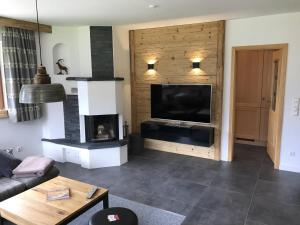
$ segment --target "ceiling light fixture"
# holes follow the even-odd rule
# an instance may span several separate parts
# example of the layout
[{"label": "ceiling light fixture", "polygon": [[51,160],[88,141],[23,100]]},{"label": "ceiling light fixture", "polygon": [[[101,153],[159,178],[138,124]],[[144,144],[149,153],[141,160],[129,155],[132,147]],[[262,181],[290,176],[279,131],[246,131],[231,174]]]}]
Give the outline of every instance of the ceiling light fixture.
[{"label": "ceiling light fixture", "polygon": [[38,13],[38,9],[37,0],[35,0],[36,12],[36,17],[38,33],[39,48],[40,66],[37,67],[37,73],[34,78],[33,84],[27,84],[22,86],[19,96],[19,102],[22,103],[30,104],[45,103],[65,101],[66,97],[65,90],[62,84],[51,84],[51,77],[47,74],[46,67],[43,66],[42,59],[42,52],[40,36],[40,27]]}]

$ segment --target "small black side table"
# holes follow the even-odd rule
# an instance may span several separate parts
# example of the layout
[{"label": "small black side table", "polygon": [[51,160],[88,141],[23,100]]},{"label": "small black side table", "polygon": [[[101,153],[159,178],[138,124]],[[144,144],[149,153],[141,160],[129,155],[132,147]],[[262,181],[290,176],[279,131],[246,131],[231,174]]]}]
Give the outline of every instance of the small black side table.
[{"label": "small black side table", "polygon": [[[89,222],[89,225],[113,225],[138,225],[138,219],[135,213],[131,210],[126,208],[116,207],[115,208],[111,208],[102,210],[93,215]],[[114,215],[118,216],[119,220],[112,222],[109,221],[108,218],[109,215]]]}]

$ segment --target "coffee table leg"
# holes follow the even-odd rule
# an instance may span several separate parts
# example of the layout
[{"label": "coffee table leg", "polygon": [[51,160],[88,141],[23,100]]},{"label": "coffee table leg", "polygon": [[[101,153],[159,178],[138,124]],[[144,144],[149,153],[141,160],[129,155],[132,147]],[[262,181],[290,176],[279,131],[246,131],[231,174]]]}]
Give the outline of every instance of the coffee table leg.
[{"label": "coffee table leg", "polygon": [[103,209],[105,209],[109,208],[109,198],[107,193],[104,197],[103,202]]}]

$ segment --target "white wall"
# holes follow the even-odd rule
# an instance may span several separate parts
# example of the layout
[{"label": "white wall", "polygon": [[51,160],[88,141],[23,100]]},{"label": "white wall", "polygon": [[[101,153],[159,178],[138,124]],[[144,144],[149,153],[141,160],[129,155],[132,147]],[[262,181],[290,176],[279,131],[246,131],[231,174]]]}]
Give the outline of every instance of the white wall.
[{"label": "white wall", "polygon": [[42,155],[42,144],[41,140],[42,136],[42,127],[43,121],[42,119],[38,120],[19,123],[14,123],[10,121],[11,120],[7,119],[0,119],[0,149],[7,148],[12,148],[16,149],[18,146],[22,147],[22,151],[19,153],[15,151],[14,152],[15,155],[20,158],[24,158],[25,156],[34,155]]},{"label": "white wall", "polygon": [[[71,94],[71,87],[76,87],[76,81],[66,81],[66,77],[87,77],[91,76],[91,72],[92,68],[91,63],[90,36],[89,27],[87,26],[80,27],[76,26],[72,27],[62,26],[52,26],[52,33],[42,33],[41,40],[42,45],[42,49],[43,63],[52,79],[52,83],[62,83],[65,87],[67,94]],[[69,70],[69,75],[56,75],[57,71],[57,67],[56,62],[59,58],[63,58],[65,64]],[[53,50],[58,45],[62,46],[58,53],[62,54],[57,56]]]},{"label": "white wall", "polygon": [[[228,160],[228,141],[230,85],[231,67],[231,50],[233,46],[246,45],[272,44],[285,43],[289,44],[288,64],[287,73],[286,89],[283,126],[281,161],[280,169],[300,172],[300,142],[296,139],[300,137],[300,118],[291,116],[291,105],[293,97],[300,97],[300,91],[299,87],[300,81],[300,65],[299,61],[300,43],[300,13],[292,13],[288,14],[284,14],[244,19],[231,20],[226,22],[225,55],[225,69],[223,108],[223,121],[222,132],[221,155],[222,160]],[[129,63],[130,59],[129,50],[129,30],[166,26],[204,22],[202,18],[187,19],[183,19],[142,24],[136,24],[124,26],[118,26],[114,27],[114,52],[115,50],[114,60],[116,70],[121,72],[125,75],[126,85],[124,96],[126,120],[130,121],[131,114],[130,101],[130,70]],[[295,157],[291,157],[291,152],[295,152]]]},{"label": "white wall", "polygon": [[[51,77],[53,83],[62,83],[66,90],[67,94],[71,94],[71,87],[77,87],[77,81],[66,81],[66,77],[91,77],[92,75],[91,55],[90,38],[90,31],[89,26],[53,26],[51,34],[43,33],[41,39],[43,50],[43,62],[46,67]],[[130,95],[130,75],[129,52],[129,38],[125,35],[129,32],[125,32],[121,29],[116,31],[117,33],[116,38],[113,43],[115,47],[114,57],[118,62],[122,61],[122,64],[115,63],[115,75],[119,77],[125,77],[124,85],[125,95],[126,96]],[[63,103],[62,102],[58,103],[45,104],[46,114],[44,118],[45,122],[43,128],[43,137],[51,139],[58,138],[65,138],[64,127]],[[55,62],[57,57],[53,53],[53,48],[59,44],[63,44],[62,55],[66,57],[65,62],[68,67],[70,72],[68,76],[55,75]],[[124,117],[130,125],[130,108],[127,107],[131,105],[130,98],[123,98],[128,101],[124,104],[128,109],[125,114]]]},{"label": "white wall", "polygon": [[[53,83],[60,83],[64,85],[67,94],[71,94],[71,87],[77,87],[77,81],[66,81],[66,77],[90,77],[92,68],[91,63],[90,40],[90,32],[88,26],[70,26],[72,27],[64,26],[52,26],[52,34],[42,33],[41,39],[43,51],[43,63],[46,67],[48,73],[51,77]],[[61,138],[65,138],[63,103],[61,102],[55,103],[45,104],[45,112],[43,128],[43,137],[51,139]],[[56,65],[55,63],[59,56],[56,57],[53,53],[53,49],[57,44],[61,44],[65,47],[61,49],[67,52],[62,52],[62,58],[64,57],[65,64],[69,70],[69,75],[56,75],[55,70]]]},{"label": "white wall", "polygon": [[[230,88],[231,68],[231,53],[232,47],[236,46],[255,45],[270,44],[289,43],[286,88],[284,110],[283,129],[281,149],[281,158],[280,169],[300,172],[300,143],[299,139],[300,135],[300,117],[296,117],[292,116],[292,103],[293,97],[300,97],[300,75],[300,65],[299,61],[300,57],[300,13],[292,13],[290,14],[284,14],[244,19],[232,20],[226,22],[225,51],[225,72],[224,87],[223,110],[222,151],[222,159],[226,160],[228,156],[228,150],[227,152],[228,142],[229,120]],[[293,151],[296,155],[293,156]]]},{"label": "white wall", "polygon": [[129,37],[129,32],[128,27],[118,26],[120,27],[113,27],[113,43],[114,71],[116,76],[120,77],[124,77],[123,86],[124,91],[123,98],[123,116],[125,122],[126,120],[129,127],[130,132],[131,130],[131,99],[130,76],[130,60]]}]

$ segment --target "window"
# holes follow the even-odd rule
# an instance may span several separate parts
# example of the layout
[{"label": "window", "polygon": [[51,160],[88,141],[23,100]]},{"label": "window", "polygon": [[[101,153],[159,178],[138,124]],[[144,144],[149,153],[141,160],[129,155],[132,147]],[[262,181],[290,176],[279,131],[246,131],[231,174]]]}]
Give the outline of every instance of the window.
[{"label": "window", "polygon": [[276,110],[276,104],[277,90],[278,86],[277,88],[278,82],[279,64],[279,61],[277,60],[275,61],[274,62],[274,68],[273,81],[273,85],[272,89],[273,87],[272,96],[272,111],[275,112]]}]

